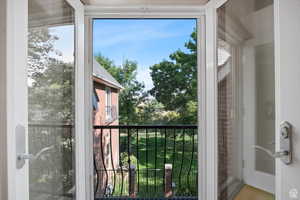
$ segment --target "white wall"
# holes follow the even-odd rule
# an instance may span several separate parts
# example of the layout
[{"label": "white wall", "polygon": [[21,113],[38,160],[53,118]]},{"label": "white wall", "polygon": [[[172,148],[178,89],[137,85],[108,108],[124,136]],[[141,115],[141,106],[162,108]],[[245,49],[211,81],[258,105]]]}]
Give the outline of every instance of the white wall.
[{"label": "white wall", "polygon": [[2,0],[1,2],[0,11],[0,199],[3,200],[9,199],[7,197],[7,164],[6,160],[7,156],[6,145],[7,140],[6,139],[6,132],[7,134],[6,127],[6,0]]}]

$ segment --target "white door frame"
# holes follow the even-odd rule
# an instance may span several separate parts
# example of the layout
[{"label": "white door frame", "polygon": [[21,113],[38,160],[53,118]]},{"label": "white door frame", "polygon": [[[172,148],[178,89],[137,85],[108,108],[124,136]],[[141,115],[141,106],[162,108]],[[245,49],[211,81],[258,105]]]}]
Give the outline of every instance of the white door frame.
[{"label": "white door frame", "polygon": [[[27,131],[27,73],[26,69],[27,63],[27,26],[28,22],[27,17],[28,16],[27,9],[28,4],[26,0],[22,1],[14,0],[7,0],[6,36],[6,84],[6,104],[7,112],[6,116],[7,126],[7,172],[8,192],[7,196],[9,200],[29,199],[28,192],[28,177],[26,173],[28,170],[28,165],[25,165],[22,169],[18,170],[16,168],[16,144],[15,129],[17,125],[23,125]],[[17,101],[21,99],[23,101]]]},{"label": "white door frame", "polygon": [[206,89],[207,87],[206,96],[206,136],[204,139],[206,143],[206,195],[206,199],[213,200],[218,200],[218,122],[217,118],[218,114],[217,93],[217,81],[218,83],[217,74],[217,9],[227,2],[227,0],[212,0],[206,4]]},{"label": "white door frame", "polygon": [[[206,70],[205,63],[206,57],[205,52],[206,45],[205,38],[206,34],[205,10],[205,6],[180,6],[176,7],[164,6],[143,6],[139,7],[133,6],[106,7],[90,6],[86,6],[85,12],[86,20],[86,67],[86,77],[92,77],[93,47],[93,19],[101,18],[118,19],[126,18],[129,19],[143,18],[147,19],[172,18],[177,19],[175,18],[197,19],[198,38],[199,38],[197,46],[198,50],[198,81],[198,99],[199,103],[198,112],[198,134],[199,138],[198,145],[198,167],[199,171],[198,184],[198,194],[199,199],[208,199],[205,195],[210,193],[207,190],[207,181],[206,176],[207,166],[203,163],[206,163],[206,140],[203,138],[206,138],[206,99],[202,97],[206,97]],[[90,91],[90,93],[86,94],[89,98],[91,103],[92,80],[88,82],[86,91]],[[93,144],[92,135],[88,135],[87,141],[89,141],[90,153],[93,153]],[[90,105],[90,111],[93,106]],[[93,170],[92,166],[89,170]]]},{"label": "white door frame", "polygon": [[[6,121],[6,134],[1,135],[0,137],[6,139],[7,165],[7,193],[6,191],[7,200],[29,200],[29,191],[28,160],[22,169],[16,169],[16,138],[15,129],[17,125],[21,125],[25,127],[26,132],[25,134],[27,143],[28,128],[27,73],[27,62],[28,8],[28,0],[6,0],[7,7],[6,8],[6,59],[6,93],[2,94],[6,97],[6,116],[4,120]],[[90,177],[86,176],[87,164],[85,146],[85,122],[85,109],[84,105],[85,101],[84,96],[84,19],[84,8],[80,0],[66,0],[75,10],[75,29],[76,38],[75,45],[76,53],[75,68],[76,74],[75,81],[76,95],[75,99],[76,103],[75,109],[76,115],[75,119],[76,137],[75,135],[76,143],[75,153],[76,159],[76,197],[79,199],[91,199],[87,189],[90,188]]]},{"label": "white door frame", "polygon": [[66,0],[75,10],[75,50],[76,54],[75,67],[76,74],[75,75],[75,114],[75,153],[75,158],[76,166],[75,164],[76,174],[76,199],[93,199],[92,180],[92,176],[93,175],[89,174],[90,162],[89,164],[90,159],[88,149],[87,147],[88,141],[86,141],[86,135],[92,135],[88,125],[89,114],[86,109],[86,107],[89,103],[85,97],[87,92],[85,86],[86,82],[85,73],[85,29],[84,10],[84,6],[80,0]]}]

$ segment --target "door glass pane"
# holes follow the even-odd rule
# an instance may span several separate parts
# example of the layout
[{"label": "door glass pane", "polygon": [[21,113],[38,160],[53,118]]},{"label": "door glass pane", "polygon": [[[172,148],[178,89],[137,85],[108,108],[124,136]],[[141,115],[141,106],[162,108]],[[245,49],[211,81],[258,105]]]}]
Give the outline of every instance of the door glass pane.
[{"label": "door glass pane", "polygon": [[274,153],[275,149],[274,143],[275,139],[275,82],[274,61],[273,0],[230,0],[217,10],[218,20],[218,29],[217,33],[218,37],[217,75],[218,113],[218,153],[219,199],[231,199],[236,195],[240,195],[249,186],[261,189],[263,193],[272,196],[270,193],[274,192],[275,159],[270,154]]},{"label": "door glass pane", "polygon": [[74,122],[75,116],[75,107],[74,86],[75,82],[74,43],[74,11],[72,7],[63,0],[29,0],[29,5],[28,64],[28,95],[29,147],[29,152],[35,156],[30,161],[29,168],[30,200],[60,200],[75,199],[75,134]]}]

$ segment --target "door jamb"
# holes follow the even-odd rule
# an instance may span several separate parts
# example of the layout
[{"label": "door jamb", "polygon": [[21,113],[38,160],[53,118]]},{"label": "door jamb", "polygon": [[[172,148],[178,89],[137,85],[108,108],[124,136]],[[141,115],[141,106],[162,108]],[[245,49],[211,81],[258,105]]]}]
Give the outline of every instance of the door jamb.
[{"label": "door jamb", "polygon": [[[280,70],[281,70],[280,59],[280,48],[280,0],[274,0],[274,47],[275,69],[275,146],[276,152],[281,150],[280,149],[280,133],[281,111],[280,107],[281,103],[280,101],[281,97],[281,89],[280,85],[281,81]],[[281,159],[276,159],[275,164],[275,196],[276,200],[278,200],[283,196],[282,183],[282,170],[281,166],[282,164],[280,160]]]},{"label": "door jamb", "polygon": [[206,89],[207,87],[206,96],[206,133],[208,133],[205,138],[206,142],[206,159],[207,163],[206,165],[207,169],[206,174],[206,199],[213,200],[218,200],[218,122],[217,118],[218,114],[217,93],[217,26],[218,22],[217,15],[217,9],[226,3],[229,0],[210,0],[206,5],[205,13],[206,15]]}]

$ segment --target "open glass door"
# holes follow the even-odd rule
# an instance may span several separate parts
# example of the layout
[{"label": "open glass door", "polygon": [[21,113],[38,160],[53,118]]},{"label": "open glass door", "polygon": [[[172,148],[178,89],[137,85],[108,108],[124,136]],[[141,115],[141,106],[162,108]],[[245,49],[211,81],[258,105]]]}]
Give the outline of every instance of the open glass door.
[{"label": "open glass door", "polygon": [[70,0],[28,0],[28,5],[22,4],[19,8],[26,11],[25,18],[27,27],[21,26],[23,22],[19,22],[19,26],[27,32],[27,45],[21,48],[27,49],[27,71],[24,65],[19,65],[20,80],[27,80],[27,92],[20,93],[19,100],[25,102],[23,106],[26,114],[25,126],[16,126],[16,146],[17,160],[16,164],[17,172],[22,172],[22,175],[17,174],[17,179],[23,184],[18,184],[16,200],[31,200],[48,199],[54,200],[81,199],[85,198],[85,187],[88,187],[84,165],[84,103],[83,42],[84,22],[83,7],[80,1]]},{"label": "open glass door", "polygon": [[50,1],[40,0],[29,0],[28,66],[28,143],[29,153],[33,155],[29,163],[29,197],[31,200],[46,199],[75,199],[76,186],[75,153],[75,135],[77,131],[75,127],[75,53],[75,10],[67,1],[63,0]]},{"label": "open glass door", "polygon": [[230,0],[217,9],[217,43],[218,47],[217,64],[218,126],[218,177],[219,199],[231,199],[238,195],[241,199],[246,192],[254,194],[253,199],[267,198],[272,199],[275,192],[275,76],[274,49],[274,31],[273,0]]}]

